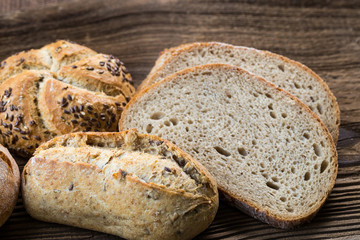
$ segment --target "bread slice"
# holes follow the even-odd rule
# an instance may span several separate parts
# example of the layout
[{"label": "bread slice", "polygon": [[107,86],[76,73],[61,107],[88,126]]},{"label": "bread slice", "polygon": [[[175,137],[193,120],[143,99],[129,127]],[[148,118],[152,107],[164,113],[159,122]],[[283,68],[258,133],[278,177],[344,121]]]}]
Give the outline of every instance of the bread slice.
[{"label": "bread slice", "polygon": [[164,51],[156,63],[153,69],[143,83],[139,86],[139,90],[159,81],[175,72],[186,68],[205,64],[216,63],[221,63],[235,65],[264,78],[268,81],[285,90],[292,94],[309,107],[312,111],[316,113],[328,128],[336,144],[337,141],[340,121],[340,112],[336,99],[324,81],[310,69],[300,63],[267,51],[262,51],[251,48],[241,47],[215,42],[197,43],[187,44]]},{"label": "bread slice", "polygon": [[60,136],[45,143],[40,146],[24,168],[22,175],[22,196],[27,212],[35,218],[44,221],[60,223],[113,234],[128,239],[176,239],[180,240],[191,239],[207,228],[214,219],[218,206],[218,193],[215,181],[205,168],[186,153],[173,144],[156,136],[137,133],[134,129],[118,133],[75,133]]},{"label": "bread slice", "polygon": [[337,173],[337,153],[329,131],[317,116],[307,107],[296,98],[261,78],[231,65],[210,64],[183,70],[172,75],[137,94],[124,109],[119,125],[120,130],[136,128],[141,132],[151,133],[172,141],[202,163],[217,180],[219,188],[232,203],[246,213],[277,228],[290,228],[311,219],[324,203],[334,185]]}]

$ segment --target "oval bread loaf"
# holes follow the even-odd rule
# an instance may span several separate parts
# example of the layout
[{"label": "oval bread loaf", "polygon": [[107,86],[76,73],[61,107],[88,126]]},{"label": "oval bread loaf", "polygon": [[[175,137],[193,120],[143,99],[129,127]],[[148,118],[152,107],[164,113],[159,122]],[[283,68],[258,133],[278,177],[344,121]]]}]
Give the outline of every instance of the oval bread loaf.
[{"label": "oval bread loaf", "polygon": [[32,154],[39,145],[55,136],[71,132],[84,131],[116,131],[117,126],[122,110],[134,93],[134,89],[130,75],[120,60],[110,55],[98,54],[92,50],[80,45],[63,40],[47,45],[40,49],[22,52],[3,61],[0,68],[0,142],[10,149],[21,155],[28,156]]},{"label": "oval bread loaf", "polygon": [[4,224],[11,214],[17,202],[20,185],[20,176],[19,169],[17,164],[7,149],[0,145],[0,227]]},{"label": "oval bread loaf", "polygon": [[167,76],[186,68],[205,64],[218,63],[233,65],[244,69],[259,76],[281,88],[295,96],[317,114],[327,127],[336,143],[338,138],[340,119],[340,111],[336,99],[325,82],[314,72],[300,63],[270,52],[250,48],[215,42],[204,42],[202,43],[193,43],[181,45],[164,51],[147,77],[138,88],[138,91],[155,83],[160,81]]},{"label": "oval bread loaf", "polygon": [[218,195],[215,181],[212,177],[200,164],[187,154],[171,143],[155,136],[139,134],[134,130],[117,133],[75,133],[57,137],[40,146],[25,167],[22,176],[22,195],[27,212],[36,219],[70,225],[113,234],[128,239],[191,239],[208,227],[214,218],[218,207]]},{"label": "oval bread loaf", "polygon": [[296,98],[259,77],[231,65],[209,64],[180,71],[151,86],[137,94],[124,109],[119,125],[120,130],[136,128],[140,131],[157,135],[175,143],[203,164],[215,178],[220,189],[230,201],[240,209],[259,220],[280,228],[290,228],[309,220],[313,217],[326,200],[334,185],[337,173],[337,155],[334,143],[328,130],[318,117],[307,107]]}]

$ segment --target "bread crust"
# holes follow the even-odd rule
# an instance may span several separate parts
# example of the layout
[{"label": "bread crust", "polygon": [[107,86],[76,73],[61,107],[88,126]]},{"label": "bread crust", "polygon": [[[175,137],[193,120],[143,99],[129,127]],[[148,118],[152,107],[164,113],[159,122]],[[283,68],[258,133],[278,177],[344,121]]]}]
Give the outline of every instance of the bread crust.
[{"label": "bread crust", "polygon": [[340,119],[340,110],[336,98],[324,80],[309,68],[301,63],[271,52],[262,50],[258,50],[253,48],[238,46],[217,42],[197,42],[193,43],[189,43],[165,50],[166,54],[162,54],[149,74],[143,82],[137,89],[138,92],[150,85],[154,83],[159,74],[170,62],[174,58],[184,52],[186,52],[191,49],[208,47],[215,46],[219,46],[230,49],[235,49],[239,51],[254,52],[268,56],[272,58],[280,60],[286,63],[294,66],[309,74],[313,79],[320,83],[322,87],[325,91],[329,99],[331,100],[332,106],[335,111],[336,124],[335,129],[331,134],[335,143],[337,143],[339,133]]},{"label": "bread crust", "polygon": [[122,109],[133,95],[135,91],[130,74],[120,60],[111,55],[99,54],[89,48],[64,40],[60,40],[45,46],[40,49],[25,51],[10,57],[2,62],[0,66],[0,142],[19,155],[29,157],[41,143],[48,140],[57,135],[78,131],[116,131]]},{"label": "bread crust", "polygon": [[250,73],[245,70],[232,65],[222,64],[208,64],[185,69],[169,76],[158,82],[151,85],[137,93],[131,100],[125,108],[122,114],[122,117],[119,122],[119,130],[121,131],[125,130],[123,122],[129,108],[145,95],[155,91],[160,86],[176,80],[175,76],[185,75],[191,72],[195,72],[196,70],[217,68],[221,67],[230,71],[242,72],[251,75],[259,81],[260,81],[269,87],[290,98],[305,111],[310,115],[310,117],[320,124],[323,133],[326,137],[328,143],[331,147],[332,157],[333,161],[331,166],[334,170],[329,187],[326,191],[325,196],[327,196],[315,205],[314,211],[292,218],[284,218],[280,216],[274,215],[240,196],[235,193],[227,191],[218,183],[219,190],[224,196],[227,202],[249,215],[274,227],[286,229],[291,228],[309,221],[314,217],[324,203],[331,192],[335,183],[336,177],[337,177],[338,167],[336,147],[331,135],[328,129],[316,114],[307,106],[295,97],[289,93],[260,77]]},{"label": "bread crust", "polygon": [[[73,133],[54,138],[40,146],[24,168],[22,176],[22,191],[24,203],[28,213],[35,218],[44,221],[61,223],[113,234],[128,239],[191,239],[208,227],[214,218],[218,207],[218,196],[216,182],[203,166],[173,144],[156,136],[140,134],[133,130],[116,133]],[[115,160],[110,160],[102,169],[96,164],[80,161],[73,162],[52,157],[50,153],[55,153],[63,146],[73,141],[75,149],[102,146],[115,154],[121,148],[129,150],[128,146],[139,146],[139,152],[143,143],[167,149],[170,153],[185,161],[184,172],[187,167],[192,166],[198,174],[196,180],[200,190],[195,193],[179,187],[173,188],[154,182],[149,182],[131,172],[130,165],[125,165],[121,168],[112,168]],[[46,159],[41,155],[42,151],[46,151]],[[147,163],[147,157],[141,160]],[[144,168],[148,167],[144,163]]]},{"label": "bread crust", "polygon": [[0,193],[1,191],[0,198],[0,226],[2,226],[10,216],[17,202],[20,184],[20,175],[18,166],[15,161],[6,148],[0,145]]}]

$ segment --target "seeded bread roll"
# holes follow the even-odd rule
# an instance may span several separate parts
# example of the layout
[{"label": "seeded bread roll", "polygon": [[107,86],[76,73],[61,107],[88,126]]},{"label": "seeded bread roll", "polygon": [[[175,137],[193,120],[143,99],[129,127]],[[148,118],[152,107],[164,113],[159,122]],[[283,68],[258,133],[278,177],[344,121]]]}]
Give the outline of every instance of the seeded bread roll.
[{"label": "seeded bread roll", "polygon": [[340,119],[340,113],[338,104],[334,96],[327,85],[318,75],[308,68],[300,63],[279,55],[266,51],[262,51],[250,48],[215,42],[204,42],[202,43],[193,43],[181,45],[164,51],[147,77],[139,87],[138,91],[154,83],[158,82],[167,76],[186,68],[206,64],[217,63],[230,64],[242,68],[259,76],[281,88],[295,96],[310,108],[313,112],[317,114],[327,127],[336,143],[338,138]]},{"label": "seeded bread roll", "polygon": [[246,213],[266,223],[279,228],[290,228],[310,220],[324,203],[333,188],[337,173],[337,153],[329,131],[315,114],[295,97],[260,78],[234,66],[218,64],[210,64],[183,70],[168,77],[137,94],[124,109],[119,125],[120,130],[136,128],[141,132],[154,134],[173,142],[186,151],[205,166],[217,181],[219,188],[230,202]]},{"label": "seeded bread roll", "polygon": [[8,58],[1,63],[0,72],[0,142],[5,146],[23,156],[29,156],[41,143],[50,139],[55,136],[78,131],[116,131],[117,123],[123,108],[134,94],[131,77],[124,65],[120,60],[110,55],[99,54],[88,48],[66,41],[60,41],[47,45],[40,49],[23,52]]},{"label": "seeded bread roll", "polygon": [[0,145],[0,227],[4,224],[11,214],[17,202],[20,184],[20,175],[19,171],[18,166],[13,158],[10,154],[7,149]]},{"label": "seeded bread roll", "polygon": [[218,195],[215,180],[197,161],[170,142],[151,135],[140,135],[134,130],[117,133],[74,133],[61,136],[53,139],[40,146],[25,167],[22,176],[22,195],[26,210],[32,217],[44,221],[59,223],[103,232],[116,235],[128,239],[191,239],[208,227],[214,218],[218,207]]}]

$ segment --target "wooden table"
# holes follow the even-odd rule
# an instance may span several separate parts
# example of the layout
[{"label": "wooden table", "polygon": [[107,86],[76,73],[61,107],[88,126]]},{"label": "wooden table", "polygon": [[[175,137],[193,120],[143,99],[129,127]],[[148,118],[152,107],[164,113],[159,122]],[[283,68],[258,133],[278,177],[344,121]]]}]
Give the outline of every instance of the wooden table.
[{"label": "wooden table", "polygon": [[[107,0],[69,1],[57,0],[15,1],[7,0],[0,3],[0,60],[23,49],[37,48],[56,39],[69,39],[88,46],[100,52],[114,54],[124,61],[138,85],[148,73],[159,53],[162,49],[183,43],[197,41],[219,41],[269,50],[289,57],[299,61],[310,67],[326,81],[338,100],[341,110],[341,123],[340,136],[337,149],[339,154],[339,172],[335,187],[326,204],[312,222],[294,230],[279,230],[257,221],[223,203],[213,224],[197,239],[360,239],[360,2],[355,0],[351,1],[291,1],[257,0],[216,2],[218,1],[162,0],[142,1],[138,0],[124,1]],[[119,239],[110,235],[67,226],[36,221],[26,213],[20,197],[13,214],[9,220],[0,230],[0,239]],[[17,158],[18,163],[22,167],[27,159]]]}]

